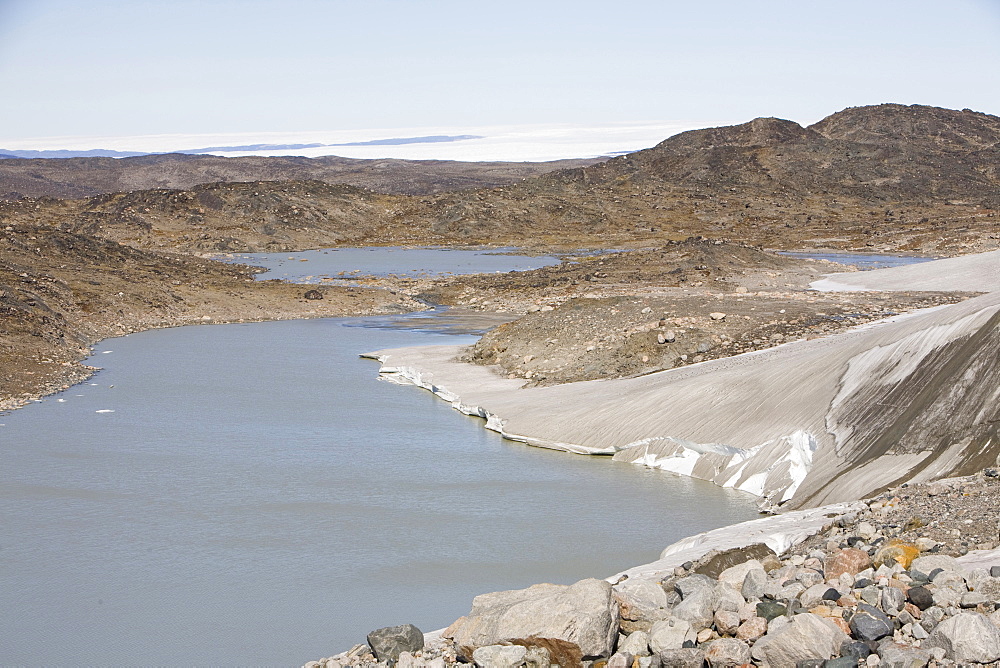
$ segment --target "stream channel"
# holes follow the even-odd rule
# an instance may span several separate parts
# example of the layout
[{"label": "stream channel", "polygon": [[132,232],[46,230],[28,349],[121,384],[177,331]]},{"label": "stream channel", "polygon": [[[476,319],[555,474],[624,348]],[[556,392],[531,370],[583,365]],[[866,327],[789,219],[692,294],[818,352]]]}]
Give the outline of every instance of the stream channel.
[{"label": "stream channel", "polygon": [[[10,413],[0,414],[0,665],[296,665],[347,649],[378,627],[411,622],[429,632],[468,612],[475,594],[547,581],[567,584],[585,577],[602,577],[656,558],[663,547],[685,536],[758,516],[751,496],[669,473],[509,443],[424,390],[377,381],[378,364],[358,354],[386,347],[472,343],[477,327],[467,319],[414,316],[327,319],[198,326],[149,331],[100,342],[88,363],[104,368],[87,382]],[[366,273],[439,272],[472,270],[505,271],[547,264],[553,260],[467,252],[379,249],[342,256],[324,251],[270,257],[292,281],[358,269]],[[383,268],[360,265],[362,254]]]}]

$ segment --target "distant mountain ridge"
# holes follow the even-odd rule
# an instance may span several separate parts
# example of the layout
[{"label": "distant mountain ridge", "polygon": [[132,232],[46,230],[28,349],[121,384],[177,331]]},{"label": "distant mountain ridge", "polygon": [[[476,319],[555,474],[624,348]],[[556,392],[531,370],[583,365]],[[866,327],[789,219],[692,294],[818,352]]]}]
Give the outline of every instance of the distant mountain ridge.
[{"label": "distant mountain ridge", "polygon": [[[201,156],[148,156],[117,161],[92,157],[88,173],[86,163],[62,162],[71,169],[47,178],[70,189],[83,173],[109,180],[114,166],[134,165],[131,183],[157,181],[167,188],[196,172],[201,183],[190,190],[162,189],[59,203],[15,202],[0,211],[0,217],[89,221],[99,233],[134,244],[194,251],[233,250],[286,250],[332,243],[503,243],[535,246],[644,245],[696,235],[739,240],[772,248],[818,246],[948,254],[996,247],[1000,238],[1000,118],[988,114],[915,105],[885,104],[842,110],[808,127],[777,118],[758,118],[743,124],[681,132],[646,150],[584,165],[550,163],[545,173],[488,187],[483,182],[493,169],[512,170],[480,162],[479,184],[469,175],[470,163],[379,161],[291,158],[224,159]],[[417,198],[330,187],[315,169],[362,173],[365,182],[340,180],[386,193],[419,192],[412,181],[424,169],[454,169]],[[53,161],[0,161],[0,183],[5,183],[4,167],[24,178]],[[395,191],[377,183],[379,173],[394,174]]]},{"label": "distant mountain ridge", "polygon": [[296,157],[226,157],[173,153],[169,154],[147,154],[118,158],[99,156],[56,159],[20,158],[0,161],[0,198],[37,197],[81,198],[99,194],[158,188],[188,189],[203,183],[293,180],[318,180],[333,184],[341,183],[393,194],[428,194],[448,190],[499,186],[558,169],[593,164],[602,159],[563,160],[548,162],[471,162],[430,160],[356,159],[332,156],[316,158]]}]

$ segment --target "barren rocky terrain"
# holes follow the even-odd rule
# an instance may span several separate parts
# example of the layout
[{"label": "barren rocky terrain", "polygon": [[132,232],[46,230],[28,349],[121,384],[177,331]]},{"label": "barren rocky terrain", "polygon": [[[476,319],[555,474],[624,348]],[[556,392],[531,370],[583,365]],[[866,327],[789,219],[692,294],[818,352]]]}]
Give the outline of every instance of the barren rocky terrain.
[{"label": "barren rocky terrain", "polygon": [[[512,167],[437,165],[432,179],[419,170],[379,181],[377,165],[361,165],[363,187],[329,183],[318,162],[308,168],[177,158],[117,163],[46,161],[33,176],[31,161],[17,161],[21,194],[32,184],[76,199],[19,197],[0,200],[0,409],[9,409],[84,377],[90,370],[79,363],[99,338],[155,327],[214,322],[396,312],[423,308],[431,301],[509,316],[513,321],[487,334],[464,358],[534,385],[637,375],[838,332],[888,315],[968,299],[971,292],[815,293],[807,283],[842,267],[784,257],[763,250],[825,248],[954,255],[1000,247],[1000,118],[966,110],[884,104],[841,111],[807,128],[779,119],[757,119],[741,125],[682,133],[642,152],[528,178]],[[485,666],[574,665],[643,666],[700,665],[968,665],[1000,662],[1000,575],[947,560],[971,550],[997,548],[995,469],[957,480],[897,487],[831,517],[816,535],[784,554],[738,554],[724,570],[707,554],[648,584],[591,582],[557,591],[546,586],[541,610],[555,610],[566,592],[586,594],[589,603],[568,605],[566,626],[578,631],[600,618],[592,639],[539,630],[546,642],[523,642],[525,633],[482,635],[493,621],[461,622],[435,647],[412,646],[396,665],[442,666],[459,658]],[[358,286],[304,286],[254,281],[252,268],[214,263],[195,254],[222,251],[281,251],[334,245],[444,244],[511,244],[568,254],[563,265],[516,274],[425,279],[371,279]],[[388,665],[377,639],[319,665]],[[503,611],[536,592],[479,598],[468,618],[488,620],[495,602]],[[870,402],[906,429],[920,422],[883,393]],[[947,372],[939,381],[958,379],[960,356],[948,347]],[[992,353],[969,348],[979,369]],[[330,160],[329,174],[357,168]],[[124,187],[157,178],[155,190]],[[579,252],[580,248],[632,250],[627,253]]]},{"label": "barren rocky terrain", "polygon": [[204,183],[304,180],[315,180],[330,184],[349,185],[391,194],[422,195],[458,189],[495,187],[556,170],[595,164],[602,159],[576,159],[545,162],[464,162],[439,160],[355,159],[330,156],[317,158],[252,156],[230,158],[208,155],[166,154],[119,158],[98,157],[54,159],[0,159],[0,200],[27,197],[80,198],[100,194],[152,189],[189,189]]},{"label": "barren rocky terrain", "polygon": [[759,521],[744,526],[763,542],[734,540],[731,549],[665,550],[655,574],[581,581],[570,586],[546,585],[476,597],[469,614],[427,640],[411,626],[388,627],[371,632],[367,642],[339,655],[306,664],[308,668],[397,665],[412,668],[472,663],[485,667],[587,666],[592,668],[742,666],[843,668],[861,666],[995,666],[1000,660],[1000,559],[995,508],[1000,473],[991,467],[976,475],[890,489],[873,499],[829,509],[826,519],[789,548],[775,551]]},{"label": "barren rocky terrain", "polygon": [[517,319],[489,331],[463,358],[477,364],[496,365],[510,377],[527,378],[537,385],[636,375],[770,347],[792,340],[830,335],[886,316],[966,299],[971,293],[950,292],[839,293],[809,291],[808,284],[827,273],[844,270],[846,266],[825,261],[797,260],[745,245],[695,238],[668,243],[657,249],[569,257],[563,264],[530,271],[493,275],[477,275],[435,280],[405,278],[371,281],[370,285],[385,285],[416,298],[478,310],[507,312]]},{"label": "barren rocky terrain", "polygon": [[80,364],[92,344],[101,339],[151,328],[219,322],[372,314],[420,309],[422,304],[384,290],[347,287],[304,287],[274,281],[254,282],[255,270],[245,266],[225,264],[186,255],[150,253],[91,236],[24,225],[0,227],[0,406],[0,410],[16,407],[38,396],[59,390],[88,376],[93,370]]},{"label": "barren rocky terrain", "polygon": [[265,181],[205,184],[186,190],[161,189],[57,201],[43,198],[0,202],[0,218],[97,233],[139,247],[194,251],[249,251],[282,250],[338,244],[506,244],[543,248],[647,247],[699,235],[779,249],[822,247],[917,252],[951,255],[993,249],[1000,245],[996,213],[1000,202],[1000,174],[997,169],[1000,118],[976,112],[889,104],[843,110],[809,127],[774,118],[760,118],[741,125],[685,132],[665,140],[657,146],[588,166],[560,170],[500,187],[469,189],[422,196],[392,195],[315,181]]}]

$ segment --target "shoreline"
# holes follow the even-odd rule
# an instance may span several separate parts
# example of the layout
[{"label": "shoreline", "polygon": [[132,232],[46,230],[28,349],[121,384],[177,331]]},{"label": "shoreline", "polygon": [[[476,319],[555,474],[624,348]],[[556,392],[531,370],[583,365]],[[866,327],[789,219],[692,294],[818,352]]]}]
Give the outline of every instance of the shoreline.
[{"label": "shoreline", "polygon": [[[68,389],[91,378],[101,368],[87,365],[83,362],[92,356],[94,347],[106,339],[154,330],[181,327],[304,319],[377,316],[424,310],[425,306],[403,296],[381,289],[329,287],[322,286],[327,298],[323,300],[303,301],[300,293],[309,287],[291,283],[274,286],[258,283],[261,289],[251,288],[247,304],[223,300],[216,303],[210,301],[200,306],[195,313],[184,313],[176,316],[155,318],[156,314],[142,314],[147,317],[125,318],[119,316],[115,325],[108,322],[70,354],[54,362],[45,379],[31,392],[0,396],[0,414],[13,411]],[[289,299],[293,294],[298,299]]]},{"label": "shoreline", "polygon": [[[813,504],[807,509],[795,509],[764,518],[720,528],[680,540],[662,550],[659,560],[622,571],[605,579],[611,586],[612,601],[616,599],[621,617],[616,621],[629,636],[619,636],[618,651],[610,660],[621,657],[616,665],[634,665],[642,656],[665,657],[672,651],[657,648],[653,638],[660,622],[672,616],[661,605],[660,612],[653,612],[652,622],[626,628],[627,615],[640,608],[640,619],[650,611],[651,600],[657,601],[672,589],[666,584],[706,568],[706,561],[721,559],[732,568],[761,568],[761,562],[754,558],[752,546],[762,546],[779,558],[812,540],[827,538],[823,548],[793,556],[771,567],[778,572],[807,565],[820,570],[816,587],[823,588],[824,570],[835,569],[834,563],[852,550],[866,559],[871,569],[863,571],[864,563],[849,572],[849,580],[827,581],[837,586],[836,597],[824,594],[826,605],[813,608],[804,605],[809,582],[817,582],[807,567],[803,575],[809,576],[797,590],[782,598],[787,601],[780,614],[811,625],[813,618],[829,625],[823,632],[839,634],[845,644],[818,650],[807,647],[806,654],[817,651],[829,658],[856,651],[848,645],[851,637],[870,641],[856,649],[861,659],[902,653],[912,659],[912,665],[941,665],[940,661],[962,659],[981,649],[958,646],[948,634],[955,624],[981,623],[994,608],[998,611],[989,620],[1000,627],[1000,597],[972,596],[987,581],[1000,583],[1000,549],[994,527],[986,527],[993,539],[967,549],[965,541],[961,544],[959,559],[947,562],[935,555],[942,544],[923,535],[913,544],[897,538],[879,546],[884,537],[873,543],[866,555],[855,549],[878,534],[886,537],[917,530],[925,525],[925,520],[912,516],[900,529],[900,524],[886,524],[883,528],[873,527],[866,519],[883,520],[898,506],[906,506],[906,488],[914,484],[926,498],[915,506],[921,508],[947,494],[947,489],[970,489],[1000,476],[996,469],[982,468],[1000,462],[996,446],[990,449],[991,438],[974,442],[975,436],[951,439],[958,442],[945,448],[943,452],[869,452],[855,446],[855,456],[868,454],[868,460],[846,460],[839,468],[830,464],[842,451],[821,450],[808,433],[808,443],[799,447],[798,461],[789,461],[786,470],[798,463],[801,475],[782,490],[782,502],[792,499],[799,487],[815,470],[829,476],[833,468],[834,479],[864,471],[859,481],[855,478],[854,497],[837,503]],[[920,373],[927,360],[936,359],[930,376],[937,379],[936,391],[960,395],[968,389],[953,373],[946,373],[951,362],[940,363],[940,358],[954,357],[955,348],[966,384],[971,377],[979,376],[979,381],[995,388],[998,378],[990,369],[990,360],[977,364],[976,355],[995,347],[997,332],[1000,331],[1000,272],[995,271],[1000,252],[947,260],[935,267],[922,264],[918,273],[912,268],[884,269],[866,273],[828,276],[812,286],[817,289],[908,289],[919,278],[924,289],[975,290],[987,293],[963,303],[944,305],[863,325],[820,342],[798,341],[764,351],[755,351],[722,361],[709,361],[692,366],[650,374],[660,379],[677,378],[680,382],[700,375],[711,375],[714,369],[725,381],[726,363],[749,367],[739,372],[749,373],[755,365],[746,361],[753,358],[757,365],[779,365],[785,356],[796,362],[802,349],[816,349],[834,355],[843,342],[855,344],[845,359],[822,426],[834,432],[839,428],[847,433],[881,428],[893,433],[891,424],[849,424],[850,412],[843,414],[841,425],[830,421],[837,408],[852,407],[853,411],[875,403],[883,406],[878,386],[902,387],[915,378],[921,394],[929,383],[927,373]],[[725,440],[704,445],[681,439],[682,431],[652,436],[618,445],[605,443],[602,447],[573,442],[570,438],[522,436],[523,429],[508,430],[519,411],[530,412],[544,402],[545,393],[557,392],[555,399],[542,407],[543,413],[561,405],[577,407],[579,401],[592,400],[582,410],[574,410],[577,418],[597,412],[608,425],[626,428],[641,417],[635,413],[624,415],[605,406],[620,395],[634,394],[636,379],[584,381],[574,384],[589,389],[564,396],[551,388],[528,388],[523,380],[501,378],[493,369],[456,360],[459,347],[437,347],[437,349],[390,349],[361,355],[381,362],[380,377],[398,384],[416,384],[448,402],[458,411],[485,419],[485,428],[499,432],[501,436],[536,446],[579,454],[614,454],[615,458],[727,484],[735,481],[753,454],[771,455],[772,460],[767,472],[780,462],[764,445],[748,449],[742,456],[735,447],[718,444]],[[475,599],[470,619],[463,616],[449,627],[424,635],[427,651],[419,650],[406,663],[410,666],[444,665],[459,658],[470,659],[473,648],[491,644],[497,652],[512,642],[501,634],[488,636],[471,634],[468,628],[479,629],[491,613],[485,609],[486,601],[528,597],[533,588],[516,592],[498,592]],[[736,642],[725,639],[734,632],[739,638],[747,638],[736,643],[746,652],[737,662],[748,663],[753,645],[753,659],[763,660],[765,666],[778,655],[769,655],[768,632],[776,631],[771,644],[792,621],[771,628],[772,619],[755,617],[765,602],[746,614],[749,620],[759,620],[762,629],[753,635],[740,635],[735,625],[744,620],[743,608],[733,623],[719,621],[719,610],[707,623],[701,620],[696,643],[687,651],[700,652],[699,658],[714,651],[713,642]],[[904,609],[880,589],[888,588],[917,589],[924,582],[937,583],[936,573],[945,570],[946,577],[965,579],[957,594],[941,595],[942,612],[920,624],[921,611],[930,604]],[[340,655],[307,664],[311,668],[365,665],[364,652],[368,650],[360,645]],[[874,620],[897,618],[894,634],[889,620],[889,630],[870,637],[867,631],[853,625],[866,614]],[[973,415],[937,414],[939,421],[956,417],[965,433],[974,432],[983,419],[990,420],[977,412]],[[915,556],[926,554],[940,568],[929,575],[910,567]],[[514,422],[518,425],[528,424],[544,434],[561,433],[556,430],[546,430],[547,424],[538,420]],[[964,469],[972,467],[983,472],[973,475],[948,461],[957,457],[966,458]],[[879,591],[871,598],[866,573],[878,578]],[[718,462],[727,455],[742,464],[734,474],[729,462]],[[678,586],[680,610],[687,601],[689,593]],[[686,609],[680,623],[689,629],[694,622]],[[1000,658],[1000,651],[976,660],[989,662]],[[716,377],[713,392],[728,386]],[[851,444],[847,437],[836,444],[849,450]],[[895,402],[923,401],[897,395]],[[602,429],[592,421],[582,428],[598,431]],[[962,536],[962,529],[950,529],[947,536]],[[978,395],[964,397],[978,407]],[[638,632],[643,640],[631,643],[632,634]],[[602,653],[616,650],[611,640]],[[744,598],[754,600],[743,583]],[[783,382],[789,380],[780,373],[772,377]],[[867,484],[867,493],[860,493],[858,485]],[[471,646],[462,646],[476,637],[481,639]],[[877,645],[869,639],[890,638]],[[879,607],[861,606],[861,599]],[[852,395],[860,395],[863,400],[851,402]],[[633,452],[631,457],[619,458],[620,453]],[[848,529],[862,536],[849,538]],[[772,589],[769,601],[779,597]],[[931,528],[939,523],[939,518],[930,521]],[[948,623],[935,630],[944,617]],[[760,384],[756,391],[772,389]],[[522,394],[520,400],[512,400],[511,395]],[[515,639],[514,644],[532,645]],[[580,658],[571,662],[574,665],[581,665]],[[975,608],[974,614],[960,611]],[[819,468],[814,468],[813,459],[818,460]],[[959,497],[971,495],[961,490]],[[810,598],[810,606],[820,599]],[[716,476],[705,475],[706,468]],[[988,574],[980,569],[992,567]],[[961,607],[956,596],[962,594]],[[704,658],[694,659],[699,666]],[[875,434],[877,442],[884,434]],[[942,515],[947,525],[948,513]],[[739,587],[741,577],[733,583]],[[895,433],[897,439],[906,433]]]},{"label": "shoreline", "polygon": [[[456,361],[465,346],[434,346],[376,351],[361,356],[380,360],[382,376],[392,382],[421,386],[463,413],[486,420],[485,428],[527,445],[578,454],[603,455],[619,460],[667,470],[755,494],[766,512],[792,500],[791,508],[864,498],[880,491],[880,481],[894,481],[923,464],[920,480],[969,473],[949,470],[946,453],[925,451],[882,456],[874,453],[854,467],[835,450],[832,438],[822,441],[830,414],[851,422],[843,413],[851,396],[841,391],[846,382],[854,395],[882,388],[881,379],[865,383],[864,376],[898,356],[925,358],[989,326],[1000,307],[999,296],[985,296],[957,304],[931,308],[865,325],[827,339],[801,340],[776,347],[634,378],[586,381],[565,385],[526,387],[523,379],[500,378],[492,368]],[[726,414],[709,421],[702,410],[694,417],[656,411],[676,396],[685,396],[690,403],[704,402]],[[843,476],[852,484],[827,493],[827,503],[807,503],[794,498],[800,488],[812,494],[823,488],[826,476]],[[777,396],[761,400],[759,390],[771,378],[790,384]],[[719,386],[729,388],[726,398],[715,396]],[[818,374],[829,380],[823,387],[813,381]],[[911,372],[918,373],[920,365],[911,361]],[[792,378],[788,370],[805,369]]]}]

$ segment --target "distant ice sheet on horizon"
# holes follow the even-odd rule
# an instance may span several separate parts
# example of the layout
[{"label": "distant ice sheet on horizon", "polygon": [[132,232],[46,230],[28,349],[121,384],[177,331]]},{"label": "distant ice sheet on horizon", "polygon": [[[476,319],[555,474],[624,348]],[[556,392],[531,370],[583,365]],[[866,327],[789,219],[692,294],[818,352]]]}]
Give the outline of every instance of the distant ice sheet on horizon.
[{"label": "distant ice sheet on horizon", "polygon": [[[192,146],[243,147],[248,145],[303,144],[341,144],[337,146],[304,146],[297,149],[214,151],[210,154],[228,157],[249,156],[293,156],[316,157],[333,155],[350,158],[381,159],[488,161],[543,161],[604,156],[648,148],[677,133],[693,129],[728,124],[723,122],[664,121],[643,123],[622,123],[599,125],[572,125],[568,124],[379,129],[335,131],[149,135],[125,137],[48,137],[7,141],[0,137],[0,146],[10,150],[102,149],[159,153],[187,149]],[[364,144],[388,138],[433,136],[436,135],[478,135],[461,141],[391,144]]]}]

